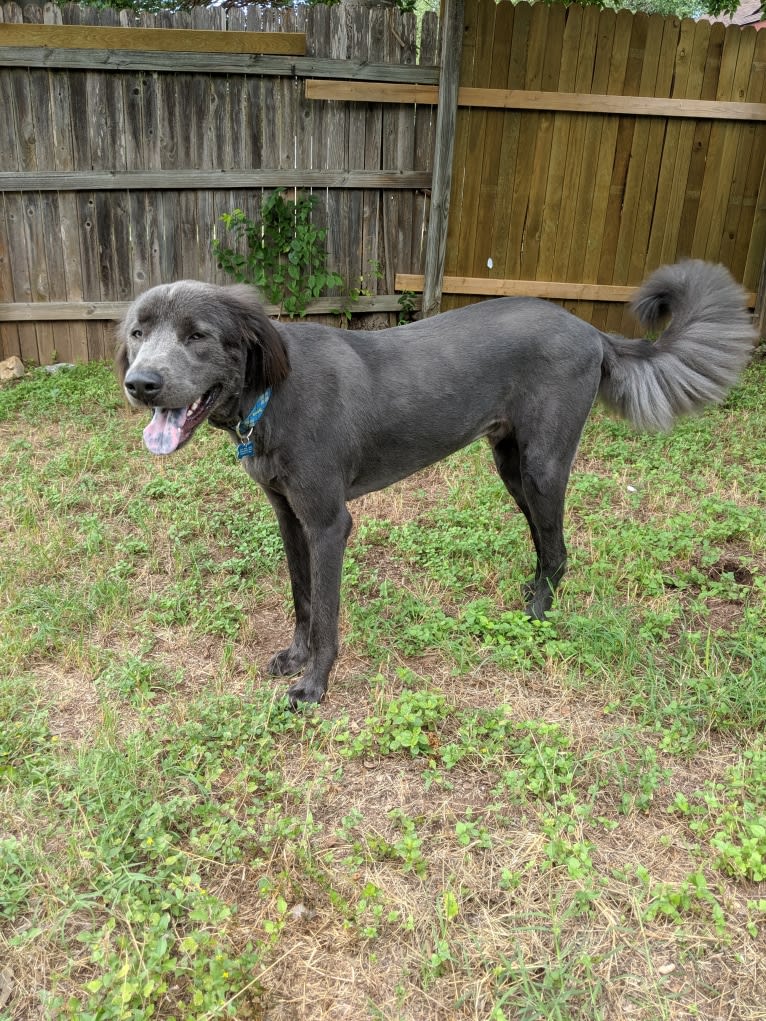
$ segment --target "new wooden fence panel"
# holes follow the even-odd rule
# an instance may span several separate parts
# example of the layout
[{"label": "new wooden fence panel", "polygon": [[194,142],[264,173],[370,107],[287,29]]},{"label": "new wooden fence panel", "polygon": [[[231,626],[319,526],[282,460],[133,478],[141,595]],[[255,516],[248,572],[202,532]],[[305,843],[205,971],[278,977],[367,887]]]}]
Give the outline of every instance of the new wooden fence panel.
[{"label": "new wooden fence panel", "polygon": [[[487,264],[487,260],[493,258],[492,251],[493,228],[495,217],[500,206],[505,204],[499,190],[500,171],[503,146],[503,112],[494,110],[486,110],[482,128],[486,137],[476,214],[475,243],[461,254],[473,266],[472,275],[477,275]],[[479,27],[479,41],[484,40],[485,32],[487,45],[477,47],[475,60],[485,68],[483,78],[489,88],[508,88],[509,61],[505,57],[505,39],[510,37],[513,30],[513,7],[509,3],[495,7],[493,23],[484,29]]]},{"label": "new wooden fence panel", "polygon": [[[466,143],[468,154],[476,153],[479,172],[465,174],[462,195],[461,224],[458,245],[460,261],[469,275],[477,273],[477,261],[486,261],[487,255],[484,243],[488,218],[494,205],[492,198],[492,180],[493,168],[496,164],[495,146],[497,131],[487,131],[488,117],[492,126],[491,111],[478,108],[472,111],[468,123]],[[490,87],[492,83],[493,61],[493,44],[499,31],[495,23],[498,12],[497,6],[486,4],[479,9],[475,37],[472,48],[471,82],[479,87]],[[473,161],[469,155],[468,166]]]},{"label": "new wooden fence panel", "polygon": [[[700,215],[697,221],[693,246],[695,250],[704,253],[704,258],[719,258],[722,248],[724,225],[731,205],[742,204],[736,193],[741,186],[741,172],[744,168],[745,158],[739,144],[742,138],[742,125],[738,123],[720,123],[712,127],[703,191],[700,198]],[[755,48],[756,32],[741,32],[737,35],[726,32],[717,98],[735,100],[743,98],[748,90]]]},{"label": "new wooden fence panel", "polygon": [[[664,113],[555,112],[543,109],[489,110],[462,106],[458,113],[446,277],[569,283],[633,287],[660,264],[689,256],[723,261],[751,293],[757,289],[762,265],[765,225],[763,164],[766,153],[766,126],[760,109],[757,120],[725,120],[725,113],[694,119],[689,107]],[[509,12],[489,0],[466,0],[466,46],[461,69],[461,88],[501,88],[567,93],[763,104],[766,34],[723,25],[585,8],[517,4]],[[617,303],[566,299],[565,305],[601,327],[624,332],[636,330],[630,315]],[[443,308],[473,300],[466,294],[451,295],[446,287]]]},{"label": "new wooden fence panel", "polygon": [[[554,144],[554,131],[557,115],[549,110],[537,115],[537,123],[532,144],[533,158],[528,182],[521,182],[526,192],[526,209],[522,233],[519,239],[520,255],[520,276],[525,279],[535,279],[538,272],[542,235],[547,220],[545,204],[548,187],[548,168],[555,157]],[[533,7],[533,37],[530,44],[530,56],[533,67],[540,61],[538,54],[542,53],[542,76],[540,88],[546,91],[557,91],[559,87],[566,22],[566,12],[563,6],[550,7],[548,19],[537,18],[537,9]]]}]

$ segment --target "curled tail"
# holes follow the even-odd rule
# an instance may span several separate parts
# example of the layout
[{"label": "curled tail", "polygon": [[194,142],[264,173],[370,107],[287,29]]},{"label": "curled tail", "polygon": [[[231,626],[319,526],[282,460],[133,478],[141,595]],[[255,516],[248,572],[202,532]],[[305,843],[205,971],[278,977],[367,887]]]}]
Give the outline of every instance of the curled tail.
[{"label": "curled tail", "polygon": [[678,416],[692,413],[711,403],[720,402],[735,383],[752,355],[757,338],[746,304],[746,294],[723,266],[698,260],[688,260],[657,269],[640,288],[631,307],[642,323],[651,330],[669,315],[672,320],[655,342],[605,335],[600,396],[610,408],[640,429],[668,431]]}]

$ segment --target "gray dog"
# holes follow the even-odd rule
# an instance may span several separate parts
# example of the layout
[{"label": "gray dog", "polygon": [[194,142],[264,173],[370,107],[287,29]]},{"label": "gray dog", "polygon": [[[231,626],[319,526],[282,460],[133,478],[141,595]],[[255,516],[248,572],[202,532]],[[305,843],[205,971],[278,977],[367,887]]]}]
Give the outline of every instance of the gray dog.
[{"label": "gray dog", "polygon": [[387,486],[486,436],[500,477],[527,520],[537,556],[534,578],[525,586],[530,616],[543,618],[566,567],[563,521],[565,491],[584,423],[597,396],[640,429],[669,430],[676,417],[722,400],[749,360],[756,338],[741,289],[722,266],[694,260],[658,269],[641,288],[632,308],[650,329],[669,316],[670,324],[655,343],[607,335],[549,302],[530,298],[494,299],[404,326],[373,333],[269,321],[251,288],[184,281],[152,288],[132,303],[121,327],[117,365],[130,404],[154,410],[143,437],[150,452],[165,455],[183,446],[205,419],[230,433],[245,471],[263,488],[277,515],[289,567],[296,618],[293,642],[273,657],[268,668],[276,675],[301,675],[288,690],[290,701],[321,702],[338,649],[338,619],[343,555],[352,524],[346,502]]}]

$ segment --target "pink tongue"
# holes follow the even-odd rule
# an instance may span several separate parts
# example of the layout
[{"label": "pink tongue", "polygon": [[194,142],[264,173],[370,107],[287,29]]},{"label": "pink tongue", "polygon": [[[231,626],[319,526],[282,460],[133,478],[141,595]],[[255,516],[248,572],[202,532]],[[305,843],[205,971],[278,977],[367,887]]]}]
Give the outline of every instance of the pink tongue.
[{"label": "pink tongue", "polygon": [[181,431],[187,416],[187,408],[169,409],[154,408],[152,421],[146,427],[143,433],[144,443],[148,450],[156,455],[168,454],[177,449],[182,439]]}]

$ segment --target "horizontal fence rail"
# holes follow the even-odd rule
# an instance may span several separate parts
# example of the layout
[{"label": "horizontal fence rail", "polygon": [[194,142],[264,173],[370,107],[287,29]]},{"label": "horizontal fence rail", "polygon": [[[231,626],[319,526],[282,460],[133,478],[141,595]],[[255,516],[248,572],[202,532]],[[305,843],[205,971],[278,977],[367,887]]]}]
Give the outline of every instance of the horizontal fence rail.
[{"label": "horizontal fence rail", "polygon": [[0,44],[4,47],[40,47],[56,49],[159,51],[168,52],[259,53],[284,54],[300,56],[306,52],[305,33],[265,32],[226,32],[203,30],[96,27],[26,24],[0,24]]},{"label": "horizontal fence rail", "polygon": [[[29,302],[0,304],[0,323],[85,321],[121,321],[131,302]],[[351,298],[346,296],[322,298],[309,302],[305,315],[337,315],[349,312],[353,314],[375,312],[402,312],[401,295],[362,295]],[[263,307],[268,315],[278,316],[284,313],[282,307],[265,301]],[[411,311],[419,310],[421,303],[419,297],[410,297],[407,308]]]},{"label": "horizontal fence rail", "polygon": [[[493,297],[510,296],[535,297],[558,300],[585,301],[601,301],[623,303],[630,301],[638,291],[638,286],[626,286],[533,280],[512,280],[444,276],[442,290],[445,294]],[[396,290],[422,292],[424,285],[424,275],[406,274],[396,274]],[[747,295],[748,307],[754,309],[756,302],[756,293],[750,291]]]},{"label": "horizontal fence rail", "polygon": [[178,169],[153,171],[108,171],[0,172],[0,192],[47,191],[65,192],[99,190],[191,190],[267,188],[309,189],[313,188],[352,189],[427,189],[430,185],[431,173],[418,171],[270,170],[255,170],[247,171],[219,170],[207,171]]},{"label": "horizontal fence rail", "polygon": [[[766,121],[766,104],[760,103],[610,95],[529,90],[512,90],[462,87],[458,92],[458,106],[508,110],[551,111],[585,114],[593,113],[671,118]],[[438,91],[435,87],[397,84],[362,83],[352,84],[342,81],[308,79],[306,83],[306,98],[321,100],[398,103],[437,103]]]},{"label": "horizontal fence rail", "polygon": [[54,68],[76,70],[192,72],[203,73],[311,78],[311,77],[427,85],[438,82],[438,68],[434,66],[394,65],[357,60],[224,52],[213,54],[202,52],[186,51],[181,53],[148,51],[51,48],[43,47],[24,49],[0,45],[0,67]]}]

